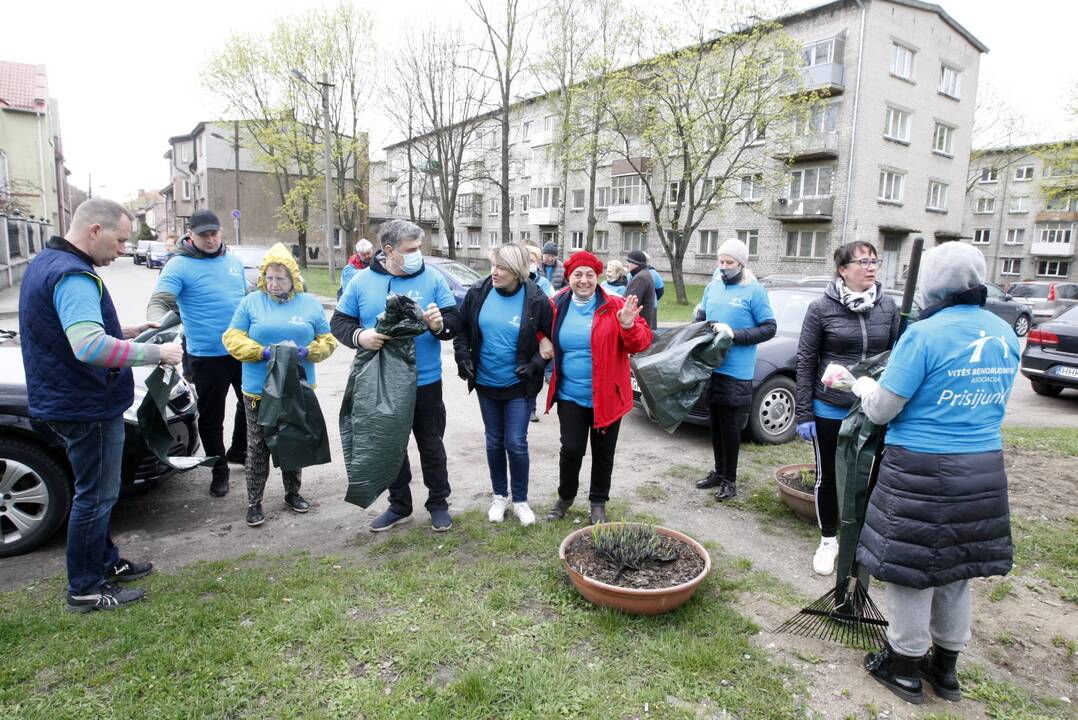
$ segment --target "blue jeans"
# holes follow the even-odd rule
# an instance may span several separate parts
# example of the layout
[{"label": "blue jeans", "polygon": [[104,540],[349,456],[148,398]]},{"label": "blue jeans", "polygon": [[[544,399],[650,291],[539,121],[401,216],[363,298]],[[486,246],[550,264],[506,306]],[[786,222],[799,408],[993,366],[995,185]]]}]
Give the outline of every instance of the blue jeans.
[{"label": "blue jeans", "polygon": [[486,450],[493,494],[504,496],[508,495],[507,466],[511,478],[513,502],[526,502],[528,490],[529,456],[527,437],[534,399],[530,397],[520,397],[507,400],[494,399],[479,391],[477,393],[485,429]]},{"label": "blue jeans", "polygon": [[64,440],[75,477],[74,496],[69,518],[66,554],[69,593],[75,595],[89,594],[97,590],[105,581],[105,574],[119,562],[119,554],[110,536],[111,513],[121,488],[121,470],[125,433],[123,417],[108,420],[84,422],[52,422],[48,423]]}]

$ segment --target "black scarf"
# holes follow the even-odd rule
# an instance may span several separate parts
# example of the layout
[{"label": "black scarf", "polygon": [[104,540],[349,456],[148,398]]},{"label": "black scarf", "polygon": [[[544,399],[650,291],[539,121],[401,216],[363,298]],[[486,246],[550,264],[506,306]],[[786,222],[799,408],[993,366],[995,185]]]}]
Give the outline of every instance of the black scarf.
[{"label": "black scarf", "polygon": [[987,299],[987,287],[983,285],[977,285],[973,287],[954,294],[937,303],[931,305],[921,310],[917,317],[918,321],[927,319],[942,310],[957,305],[971,305],[984,306]]}]

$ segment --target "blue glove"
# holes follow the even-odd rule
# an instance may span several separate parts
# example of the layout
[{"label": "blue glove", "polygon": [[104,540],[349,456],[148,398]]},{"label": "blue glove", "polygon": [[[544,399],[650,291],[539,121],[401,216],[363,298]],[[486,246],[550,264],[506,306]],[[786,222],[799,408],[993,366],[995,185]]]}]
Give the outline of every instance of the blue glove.
[{"label": "blue glove", "polygon": [[300,360],[306,359],[309,353],[308,347],[304,346],[298,347],[298,356]]},{"label": "blue glove", "polygon": [[798,423],[796,430],[797,434],[804,440],[810,442],[816,437],[816,425],[815,420],[803,423]]},{"label": "blue glove", "polygon": [[272,355],[272,351],[271,347],[267,346],[263,348],[261,355],[262,360],[268,361]]}]

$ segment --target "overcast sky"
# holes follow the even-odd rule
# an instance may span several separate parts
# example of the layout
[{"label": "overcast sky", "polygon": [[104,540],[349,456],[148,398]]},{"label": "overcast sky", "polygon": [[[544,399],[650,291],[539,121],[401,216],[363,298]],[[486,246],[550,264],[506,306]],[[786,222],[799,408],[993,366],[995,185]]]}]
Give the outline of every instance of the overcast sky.
[{"label": "overcast sky", "polygon": [[[199,121],[224,116],[221,105],[203,90],[199,75],[200,66],[236,31],[267,31],[274,20],[325,4],[316,0],[271,0],[224,2],[217,0],[188,0],[178,4],[123,0],[101,3],[66,0],[6,2],[0,60],[46,64],[51,96],[59,100],[64,148],[72,183],[84,189],[92,172],[95,194],[122,200],[133,197],[139,188],[161,188],[168,183],[168,165],[163,159],[168,137],[189,132]],[[1025,0],[1019,4],[997,0],[945,0],[942,7],[991,49],[981,62],[981,83],[993,85],[1004,99],[1025,116],[1034,134],[1028,140],[1051,140],[1078,131],[1064,119],[1063,104],[1078,83],[1074,28],[1078,26],[1078,3],[1055,0]],[[396,31],[420,19],[442,19],[460,24],[471,20],[464,0],[396,0],[392,3],[355,1],[374,15],[380,40],[392,42]],[[388,141],[386,126],[372,129],[371,144],[378,146]],[[797,10],[819,4],[809,0],[792,0]]]}]

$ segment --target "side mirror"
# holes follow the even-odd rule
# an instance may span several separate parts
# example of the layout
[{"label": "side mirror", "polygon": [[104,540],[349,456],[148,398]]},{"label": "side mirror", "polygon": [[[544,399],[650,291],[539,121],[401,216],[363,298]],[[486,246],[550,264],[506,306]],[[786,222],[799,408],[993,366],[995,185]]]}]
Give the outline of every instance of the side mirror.
[{"label": "side mirror", "polygon": [[1013,300],[1013,298],[1010,294],[1004,293],[1002,296],[1002,300],[1008,302]]}]

